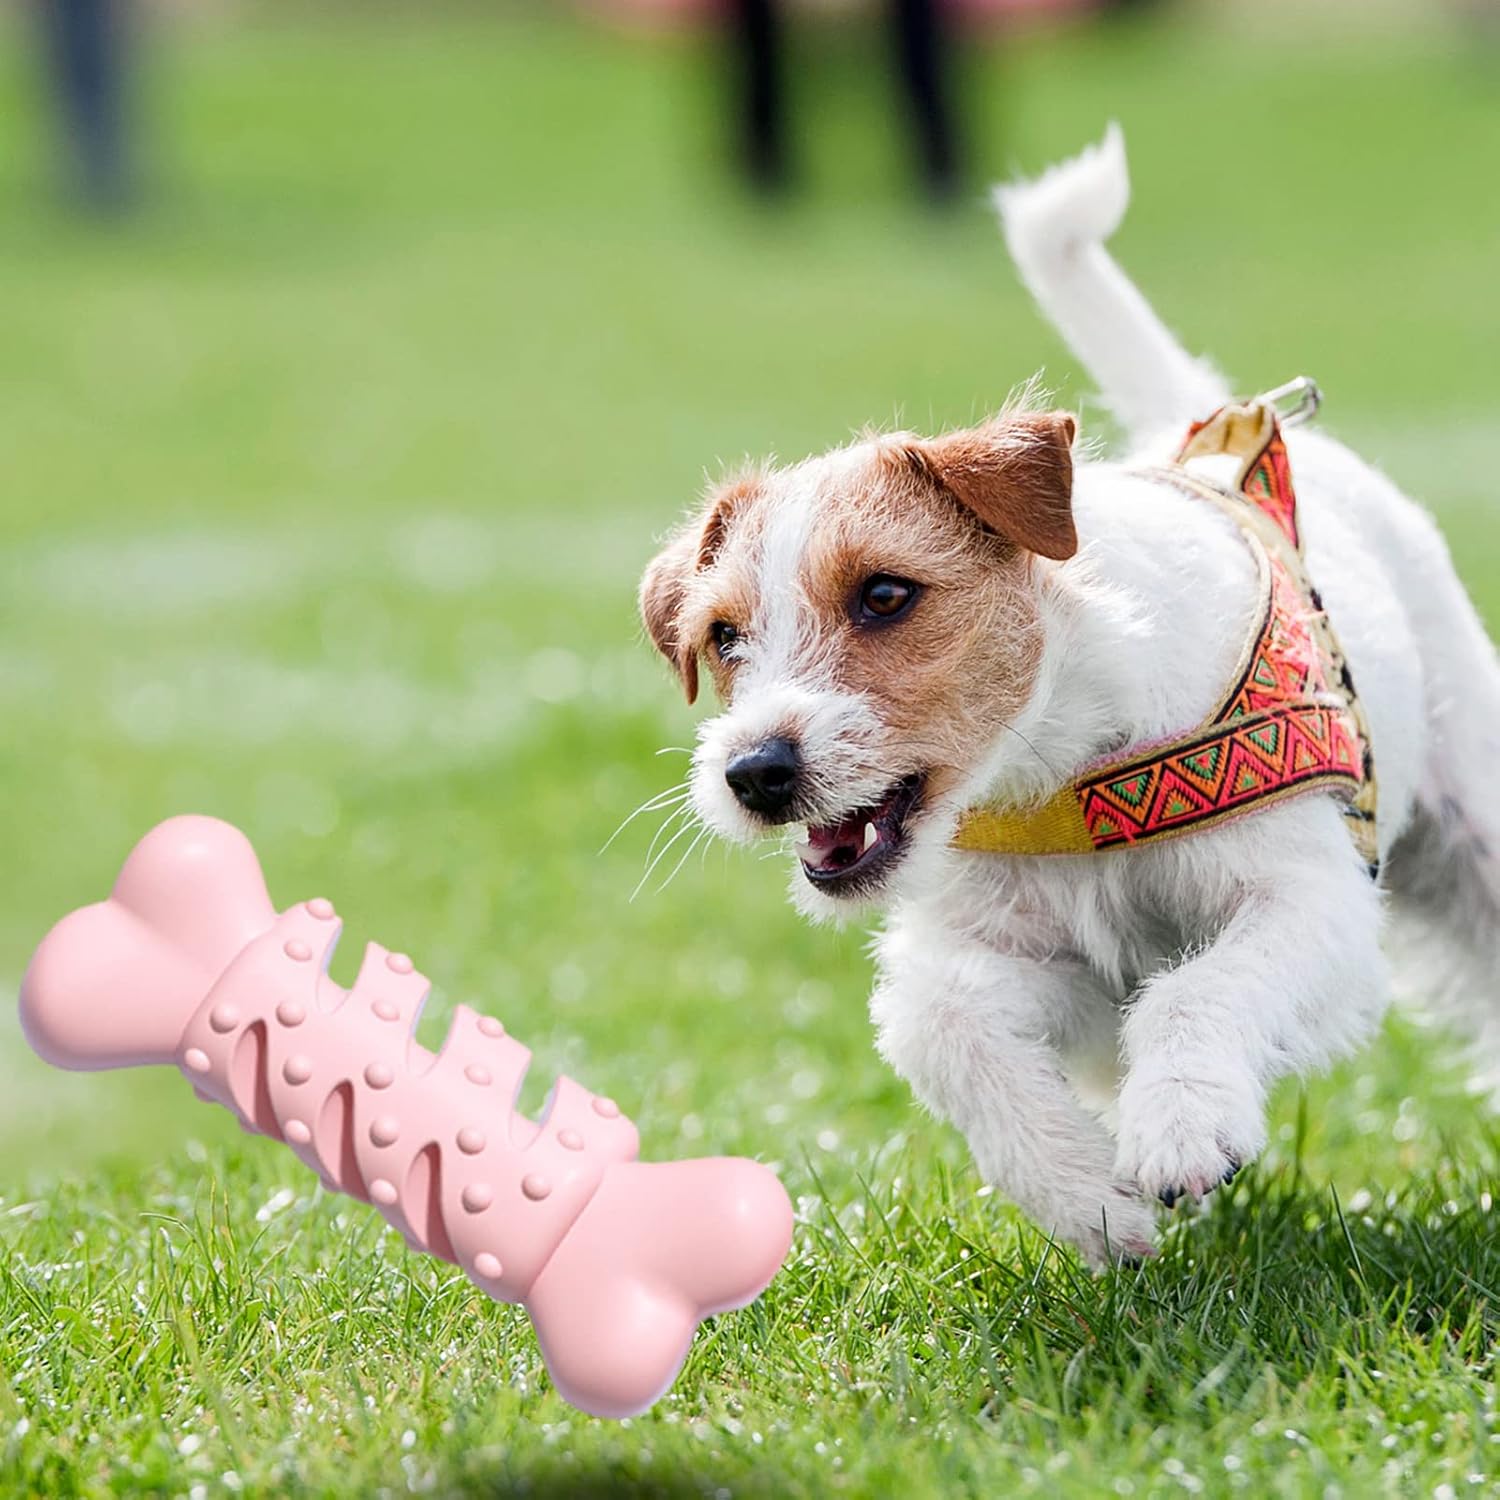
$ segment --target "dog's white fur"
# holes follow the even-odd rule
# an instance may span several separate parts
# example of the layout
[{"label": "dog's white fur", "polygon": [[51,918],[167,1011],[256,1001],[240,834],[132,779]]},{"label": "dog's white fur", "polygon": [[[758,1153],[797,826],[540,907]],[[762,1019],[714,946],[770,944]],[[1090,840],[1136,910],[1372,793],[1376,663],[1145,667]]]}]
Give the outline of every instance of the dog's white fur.
[{"label": "dog's white fur", "polygon": [[[959,810],[980,799],[1020,800],[1047,795],[1101,753],[1183,731],[1212,712],[1251,624],[1255,576],[1245,543],[1215,508],[1103,462],[1079,465],[1072,490],[1081,551],[1030,572],[1043,643],[1028,701],[958,786],[922,817],[886,890],[871,1009],[881,1051],[926,1105],[964,1130],[983,1175],[1093,1261],[1150,1250],[1158,1193],[1203,1194],[1264,1146],[1266,1091],[1285,1074],[1324,1066],[1370,1036],[1391,991],[1381,939],[1388,915],[1414,955],[1413,986],[1477,1039],[1487,1068],[1500,1059],[1500,1001],[1492,978],[1500,944],[1500,667],[1431,520],[1378,473],[1328,436],[1298,428],[1287,435],[1309,562],[1368,712],[1380,788],[1381,884],[1371,882],[1331,797],[1310,794],[1213,830],[1137,850],[1100,856],[1011,858],[955,851],[948,844]],[[1103,248],[1129,200],[1123,144],[1114,130],[1101,145],[1040,178],[996,193],[1010,249],[1028,287],[1080,356],[1133,437],[1133,460],[1163,455],[1186,424],[1228,399],[1226,382],[1180,347]],[[869,454],[865,444],[798,466],[777,493],[760,554],[755,640],[728,710],[704,726],[693,772],[696,807],[711,827],[739,840],[763,833],[725,788],[724,763],[736,751],[795,722],[820,808],[831,818],[878,795],[891,776],[875,754],[871,705],[831,683],[825,642],[808,633],[792,583],[825,496]],[[816,915],[835,909],[796,873],[799,904]]]}]

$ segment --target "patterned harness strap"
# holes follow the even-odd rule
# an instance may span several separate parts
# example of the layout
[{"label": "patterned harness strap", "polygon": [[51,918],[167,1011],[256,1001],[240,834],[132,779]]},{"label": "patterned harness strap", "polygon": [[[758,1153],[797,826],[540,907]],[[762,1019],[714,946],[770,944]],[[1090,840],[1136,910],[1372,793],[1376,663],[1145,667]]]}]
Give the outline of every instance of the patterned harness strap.
[{"label": "patterned harness strap", "polygon": [[[1350,834],[1373,877],[1378,874],[1377,789],[1368,725],[1350,671],[1305,565],[1288,456],[1271,397],[1226,407],[1191,427],[1174,464],[1139,472],[1215,505],[1236,522],[1256,559],[1262,605],[1227,692],[1211,716],[1194,730],[1094,765],[1043,803],[1026,806],[982,805],[964,813],[953,841],[958,849],[1005,854],[1083,854],[1131,847],[1204,829],[1310,791],[1329,792],[1342,800]],[[1220,456],[1242,460],[1233,486],[1219,486],[1185,467],[1190,460]]]}]

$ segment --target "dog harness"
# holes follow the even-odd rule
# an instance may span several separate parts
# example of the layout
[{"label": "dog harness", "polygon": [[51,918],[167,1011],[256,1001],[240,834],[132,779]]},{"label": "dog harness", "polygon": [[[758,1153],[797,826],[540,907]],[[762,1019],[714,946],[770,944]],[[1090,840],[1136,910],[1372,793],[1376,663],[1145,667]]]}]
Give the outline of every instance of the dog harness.
[{"label": "dog harness", "polygon": [[[1293,393],[1302,401],[1288,422],[1312,413],[1319,401],[1316,385],[1305,379],[1246,403],[1227,405],[1191,427],[1173,463],[1136,472],[1216,506],[1236,523],[1256,560],[1261,605],[1226,694],[1209,718],[1192,730],[1093,765],[1039,805],[978,805],[962,815],[953,843],[963,850],[1020,855],[1103,853],[1200,831],[1304,793],[1326,792],[1342,800],[1349,831],[1373,878],[1379,872],[1376,827],[1377,787],[1368,726],[1347,662],[1305,567],[1296,500],[1275,401]],[[1186,467],[1190,460],[1227,455],[1241,460],[1232,486],[1217,484]]]}]

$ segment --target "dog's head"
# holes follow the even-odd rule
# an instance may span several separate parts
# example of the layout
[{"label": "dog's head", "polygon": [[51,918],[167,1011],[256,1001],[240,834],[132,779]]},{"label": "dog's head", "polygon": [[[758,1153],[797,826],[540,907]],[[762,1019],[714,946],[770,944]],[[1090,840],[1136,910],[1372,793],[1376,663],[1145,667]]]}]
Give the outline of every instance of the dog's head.
[{"label": "dog's head", "polygon": [[640,590],[647,633],[676,670],[691,703],[706,665],[725,710],[702,726],[692,774],[694,803],[705,823],[727,838],[746,842],[786,824],[804,824],[799,903],[821,913],[880,898],[922,838],[943,840],[988,751],[1030,695],[1043,645],[1034,574],[1038,558],[1067,559],[1078,548],[1071,507],[1073,419],[1068,415],[1029,412],[929,440],[903,434],[875,437],[791,467],[745,473],[721,487],[650,564]]}]

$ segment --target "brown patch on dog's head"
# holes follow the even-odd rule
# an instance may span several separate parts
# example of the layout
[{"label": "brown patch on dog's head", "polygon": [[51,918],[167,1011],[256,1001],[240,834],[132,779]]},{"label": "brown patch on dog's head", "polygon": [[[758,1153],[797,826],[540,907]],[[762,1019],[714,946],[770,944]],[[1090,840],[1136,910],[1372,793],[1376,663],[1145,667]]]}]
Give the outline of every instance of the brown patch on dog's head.
[{"label": "brown patch on dog's head", "polygon": [[[793,466],[740,477],[720,489],[649,567],[641,591],[642,616],[653,641],[674,665],[692,702],[705,661],[726,709],[702,726],[692,774],[694,804],[705,823],[730,837],[749,839],[779,823],[805,822],[803,869],[819,897],[876,891],[926,828],[939,839],[957,799],[981,784],[989,756],[1031,697],[1042,661],[1047,563],[1071,558],[1079,547],[1072,509],[1072,416],[1027,412],[1006,415],[938,438],[875,436]],[[777,743],[791,748],[795,769],[775,797],[751,777],[754,757]]]},{"label": "brown patch on dog's head", "polygon": [[689,529],[676,534],[647,567],[640,584],[638,600],[641,617],[648,635],[656,649],[672,664],[678,675],[689,705],[696,700],[698,689],[697,655],[678,639],[677,625],[688,580],[694,567],[699,545],[697,530]]},{"label": "brown patch on dog's head", "polygon": [[639,610],[650,640],[677,670],[689,705],[696,700],[699,683],[698,659],[701,645],[695,631],[687,630],[686,607],[694,579],[715,566],[734,520],[750,506],[759,493],[763,477],[756,471],[737,474],[718,487],[709,497],[703,512],[673,536],[646,569],[639,591]]},{"label": "brown patch on dog's head", "polygon": [[[1066,559],[1078,550],[1071,505],[1073,418],[1065,414],[1024,414],[932,439],[877,439],[873,459],[856,481],[826,501],[803,560],[801,583],[817,616],[834,684],[877,706],[894,775],[924,772],[934,795],[956,784],[1028,699],[1041,657],[1041,629],[1032,581],[1033,558]],[[918,597],[905,613],[888,621],[860,617],[860,590],[880,574],[917,584]]]},{"label": "brown patch on dog's head", "polygon": [[723,483],[711,494],[702,523],[696,562],[697,571],[702,571],[712,566],[722,550],[731,525],[760,495],[764,478],[759,471],[740,472]]},{"label": "brown patch on dog's head", "polygon": [[1076,435],[1076,421],[1070,414],[1053,412],[1000,417],[978,427],[927,440],[909,441],[898,446],[893,456],[946,491],[995,534],[1038,555],[1063,561],[1076,553],[1078,541],[1072,513],[1072,444]]}]

